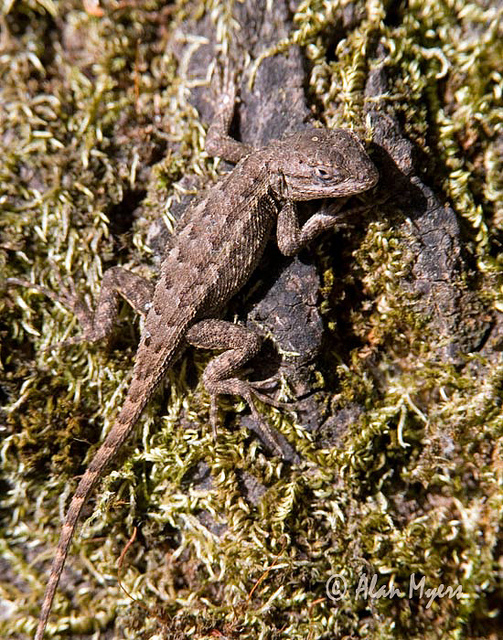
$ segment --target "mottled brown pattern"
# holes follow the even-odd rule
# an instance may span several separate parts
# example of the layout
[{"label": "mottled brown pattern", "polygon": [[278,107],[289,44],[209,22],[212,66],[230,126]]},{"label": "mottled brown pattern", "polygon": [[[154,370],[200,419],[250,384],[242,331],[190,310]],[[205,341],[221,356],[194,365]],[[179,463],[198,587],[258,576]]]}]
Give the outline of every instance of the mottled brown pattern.
[{"label": "mottled brown pattern", "polygon": [[[133,429],[142,411],[166,372],[186,344],[225,351],[209,364],[204,374],[204,383],[212,398],[211,421],[216,426],[216,395],[221,394],[241,395],[247,400],[255,417],[260,420],[253,403],[254,396],[272,404],[277,403],[258,392],[259,387],[234,375],[260,348],[260,340],[247,329],[214,318],[220,309],[246,283],[259,261],[275,226],[279,247],[284,253],[293,254],[324,229],[335,226],[341,217],[324,212],[313,215],[303,227],[299,226],[294,202],[316,198],[345,198],[373,187],[378,179],[377,171],[356,136],[348,131],[314,129],[295,134],[255,151],[229,138],[226,130],[233,107],[233,99],[226,99],[217,113],[207,138],[212,152],[239,164],[185,214],[173,247],[165,255],[156,289],[144,280],[117,268],[107,272],[94,315],[81,300],[68,294],[62,302],[77,313],[83,327],[83,339],[94,341],[110,333],[117,310],[117,294],[121,294],[141,313],[146,313],[145,325],[138,348],[131,384],[119,415],[81,480],[68,509],[46,589],[35,640],[42,640],[57,586],[73,534],[82,509],[103,472]],[[276,452],[282,453],[273,430],[261,421],[265,439]]]}]

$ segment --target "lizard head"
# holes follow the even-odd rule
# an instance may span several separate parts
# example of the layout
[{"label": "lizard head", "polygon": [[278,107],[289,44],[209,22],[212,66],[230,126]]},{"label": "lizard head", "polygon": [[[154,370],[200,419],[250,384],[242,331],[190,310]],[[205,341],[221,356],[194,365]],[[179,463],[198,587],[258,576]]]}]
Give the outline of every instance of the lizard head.
[{"label": "lizard head", "polygon": [[379,175],[375,166],[367,154],[359,138],[351,131],[340,129],[329,130],[325,129],[310,129],[286,137],[276,144],[280,147],[274,167],[284,178],[286,190],[286,197],[296,200],[307,200],[325,198],[347,197],[367,190],[377,183]]}]

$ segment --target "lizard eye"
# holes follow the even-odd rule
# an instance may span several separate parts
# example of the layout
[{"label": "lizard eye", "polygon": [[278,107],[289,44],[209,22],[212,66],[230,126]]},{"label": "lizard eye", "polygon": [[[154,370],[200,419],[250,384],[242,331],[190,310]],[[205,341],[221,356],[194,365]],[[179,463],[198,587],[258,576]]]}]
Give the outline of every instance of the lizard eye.
[{"label": "lizard eye", "polygon": [[316,167],[314,170],[314,176],[319,180],[323,182],[333,181],[335,179],[339,178],[339,173],[336,169],[328,170],[322,167]]}]

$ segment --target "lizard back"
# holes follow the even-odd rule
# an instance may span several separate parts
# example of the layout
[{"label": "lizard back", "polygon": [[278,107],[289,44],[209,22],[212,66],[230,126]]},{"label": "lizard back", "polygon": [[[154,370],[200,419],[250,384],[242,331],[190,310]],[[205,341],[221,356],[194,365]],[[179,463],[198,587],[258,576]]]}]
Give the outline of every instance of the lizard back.
[{"label": "lizard back", "polygon": [[[274,185],[266,165],[265,154],[255,153],[239,162],[233,170],[213,186],[200,201],[191,206],[183,217],[176,238],[176,243],[164,256],[159,279],[154,296],[152,311],[158,316],[173,312],[180,316],[194,314],[194,319],[211,315],[229,300],[247,281],[260,259],[275,222],[278,208],[274,193]],[[172,310],[166,309],[165,291],[169,291],[172,302]],[[151,318],[149,313],[146,326],[148,330]]]}]

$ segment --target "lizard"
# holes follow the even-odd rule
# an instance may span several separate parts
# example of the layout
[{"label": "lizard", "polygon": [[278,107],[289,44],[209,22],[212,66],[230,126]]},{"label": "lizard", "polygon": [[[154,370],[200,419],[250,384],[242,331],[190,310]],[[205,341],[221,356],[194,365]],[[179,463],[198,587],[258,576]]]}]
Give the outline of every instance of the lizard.
[{"label": "lizard", "polygon": [[[252,383],[239,376],[239,371],[261,348],[261,339],[247,327],[220,319],[223,307],[245,284],[260,261],[268,241],[275,234],[280,253],[291,257],[323,231],[335,227],[347,213],[342,209],[348,198],[374,187],[378,180],[378,172],[359,138],[349,130],[312,127],[271,142],[258,150],[232,138],[229,131],[235,108],[235,90],[230,89],[224,94],[207,134],[205,146],[207,152],[235,164],[234,168],[222,177],[188,208],[182,217],[173,242],[164,255],[156,284],[120,267],[113,267],[105,272],[99,296],[94,311],[70,289],[63,289],[62,298],[42,287],[34,287],[59,300],[77,316],[82,328],[82,334],[72,341],[97,341],[110,335],[117,314],[119,297],[124,297],[145,319],[135,359],[131,381],[121,408],[107,435],[78,483],[65,516],[45,591],[34,640],[42,640],[73,535],[84,506],[104,472],[134,428],[142,412],[168,370],[186,346],[224,351],[209,362],[203,373],[203,383],[211,399],[210,422],[215,433],[217,417],[217,395],[224,394],[240,396],[246,400],[273,449],[280,453],[281,449],[271,428],[263,424],[254,404],[254,397],[274,406],[281,404],[259,391],[267,381]],[[336,199],[331,206],[323,207],[300,225],[296,202],[319,199]],[[33,287],[31,283],[12,278],[9,283]]]}]

